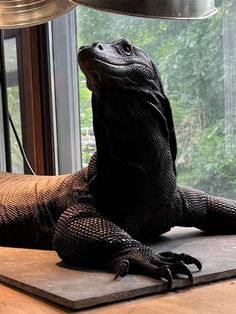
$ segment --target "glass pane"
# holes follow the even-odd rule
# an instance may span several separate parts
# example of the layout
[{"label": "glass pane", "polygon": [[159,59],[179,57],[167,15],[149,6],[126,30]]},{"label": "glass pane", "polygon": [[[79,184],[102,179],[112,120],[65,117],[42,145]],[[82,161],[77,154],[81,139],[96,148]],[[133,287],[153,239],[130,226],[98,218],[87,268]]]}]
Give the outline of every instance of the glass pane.
[{"label": "glass pane", "polygon": [[[4,46],[6,67],[7,77],[7,84],[8,104],[8,108],[17,131],[19,136],[22,142],[21,125],[20,102],[19,93],[17,60],[16,42],[16,38],[4,39]],[[12,172],[24,173],[23,159],[20,152],[17,142],[11,128],[10,129],[11,150],[12,162]]]},{"label": "glass pane", "polygon": [[[235,198],[236,190],[236,90],[236,0],[226,1],[216,1],[220,8],[220,13],[210,19],[201,21],[186,21],[158,20],[116,15],[97,11],[83,7],[77,7],[78,46],[100,41],[113,41],[120,38],[127,38],[147,52],[159,69],[164,84],[165,90],[171,104],[174,118],[178,144],[177,168],[178,174],[178,183],[202,189],[211,194]],[[83,75],[80,71],[80,92],[83,156],[84,166],[88,162],[89,156],[95,149],[94,139],[92,135],[92,117],[90,99],[90,93],[86,87]]]}]

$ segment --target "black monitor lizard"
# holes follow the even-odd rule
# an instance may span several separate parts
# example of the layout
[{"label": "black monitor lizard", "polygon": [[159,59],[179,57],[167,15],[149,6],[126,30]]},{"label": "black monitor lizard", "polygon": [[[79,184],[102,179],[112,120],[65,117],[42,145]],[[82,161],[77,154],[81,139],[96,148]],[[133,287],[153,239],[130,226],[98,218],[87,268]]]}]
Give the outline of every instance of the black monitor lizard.
[{"label": "black monitor lizard", "polygon": [[183,253],[179,254],[169,252],[159,253],[153,251],[143,243],[157,240],[158,236],[174,226],[193,226],[208,232],[219,233],[236,233],[236,201],[210,196],[200,190],[177,186],[175,162],[177,149],[175,133],[170,104],[164,92],[159,73],[151,60],[141,49],[134,46],[125,38],[111,43],[95,43],[89,46],[81,47],[78,54],[79,64],[86,77],[88,87],[92,92],[93,120],[97,151],[91,159],[88,167],[74,174],[57,176],[35,176],[0,173],[0,244],[45,247],[53,246],[61,259],[69,264],[110,269],[116,271],[116,277],[132,273],[138,273],[159,279],[164,278],[171,287],[172,276],[178,273],[186,274],[192,283],[192,275],[186,264],[195,264],[200,271],[202,265],[197,259]]}]

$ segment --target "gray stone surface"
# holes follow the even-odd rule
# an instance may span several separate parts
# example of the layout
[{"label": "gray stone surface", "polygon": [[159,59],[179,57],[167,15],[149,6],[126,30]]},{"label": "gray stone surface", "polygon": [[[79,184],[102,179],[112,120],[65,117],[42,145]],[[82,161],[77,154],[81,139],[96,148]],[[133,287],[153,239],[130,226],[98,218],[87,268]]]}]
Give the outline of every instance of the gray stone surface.
[{"label": "gray stone surface", "polygon": [[[114,280],[114,274],[98,271],[79,268],[74,268],[66,267],[60,260],[55,252],[50,251],[26,249],[1,247],[0,250],[1,257],[0,262],[0,281],[73,309],[79,309],[99,304],[128,299],[134,297],[165,291],[167,287],[166,283],[139,275],[129,275],[117,281]],[[198,258],[203,263],[203,268],[201,272],[196,271],[194,267],[191,267],[194,273],[194,284],[198,284],[231,277],[236,276],[236,235],[212,236],[207,236],[203,233],[193,228],[175,228],[161,237],[157,245],[150,245],[157,251],[171,251],[190,254]],[[182,277],[181,279],[174,280],[173,289],[188,286],[189,284],[188,280]]]}]

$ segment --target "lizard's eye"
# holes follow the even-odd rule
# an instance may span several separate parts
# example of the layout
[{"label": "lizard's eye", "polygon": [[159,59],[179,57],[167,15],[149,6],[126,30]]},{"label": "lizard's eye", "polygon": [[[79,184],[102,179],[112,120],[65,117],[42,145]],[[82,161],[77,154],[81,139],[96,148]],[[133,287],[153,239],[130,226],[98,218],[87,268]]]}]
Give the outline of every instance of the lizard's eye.
[{"label": "lizard's eye", "polygon": [[132,51],[132,46],[128,43],[123,43],[122,47],[124,52],[126,53],[124,54],[130,55]]}]

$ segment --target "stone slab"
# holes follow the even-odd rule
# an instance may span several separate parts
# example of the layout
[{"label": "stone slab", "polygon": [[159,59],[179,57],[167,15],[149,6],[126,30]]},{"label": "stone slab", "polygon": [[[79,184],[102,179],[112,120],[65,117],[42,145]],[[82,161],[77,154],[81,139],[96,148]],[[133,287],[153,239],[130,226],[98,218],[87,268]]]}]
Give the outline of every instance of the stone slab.
[{"label": "stone slab", "polygon": [[[68,267],[62,263],[55,252],[42,250],[0,247],[0,281],[72,309],[80,309],[110,302],[129,299],[135,297],[162,292],[168,289],[166,283],[139,275],[129,275],[119,280],[114,281],[114,274],[108,272],[104,272],[86,269]],[[176,228],[160,237],[159,243],[151,246],[157,251],[172,251],[180,253],[183,252],[197,257],[203,264],[203,268],[201,272],[196,271],[193,266],[194,284],[204,283],[236,276],[236,235],[212,236],[207,236],[202,232],[193,228]],[[180,279],[174,280],[172,289],[189,286],[188,280],[182,276]]]}]

